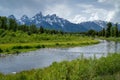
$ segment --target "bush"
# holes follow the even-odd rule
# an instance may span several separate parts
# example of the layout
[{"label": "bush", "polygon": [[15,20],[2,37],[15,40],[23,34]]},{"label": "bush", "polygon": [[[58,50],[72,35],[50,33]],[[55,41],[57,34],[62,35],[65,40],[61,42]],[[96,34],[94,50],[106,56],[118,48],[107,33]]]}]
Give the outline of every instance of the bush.
[{"label": "bush", "polygon": [[[103,75],[108,74],[112,74],[116,72],[120,71],[120,54],[112,54],[114,55],[110,55],[106,58],[103,58],[99,59],[94,67],[96,68],[94,68],[95,70],[97,75]],[[102,65],[102,66],[101,67],[101,65]]]},{"label": "bush", "polygon": [[41,48],[45,48],[45,45],[41,45]]},{"label": "bush", "polygon": [[30,31],[26,34],[31,35],[32,33]]},{"label": "bush", "polygon": [[42,46],[39,45],[35,46],[35,48],[42,48],[40,47]]},{"label": "bush", "polygon": [[27,45],[22,47],[24,48],[22,49],[29,49],[33,47]]},{"label": "bush", "polygon": [[17,54],[21,53],[17,50],[14,52]]},{"label": "bush", "polygon": [[5,30],[1,29],[0,30],[0,35],[5,32]]},{"label": "bush", "polygon": [[13,49],[23,49],[23,47],[21,46],[13,46],[12,50]]},{"label": "bush", "polygon": [[67,43],[67,45],[70,45],[70,43]]},{"label": "bush", "polygon": [[4,52],[3,51],[0,47],[0,53]]},{"label": "bush", "polygon": [[11,37],[16,37],[16,34],[15,33],[11,33]]},{"label": "bush", "polygon": [[23,74],[20,75],[18,80],[27,80],[27,76]]},{"label": "bush", "polygon": [[9,49],[6,49],[5,52],[9,52]]},{"label": "bush", "polygon": [[5,32],[1,34],[1,37],[3,37],[8,33]]},{"label": "bush", "polygon": [[60,44],[58,43],[54,44],[58,46]]},{"label": "bush", "polygon": [[29,49],[33,47],[26,45],[24,46],[15,46],[11,49]]}]

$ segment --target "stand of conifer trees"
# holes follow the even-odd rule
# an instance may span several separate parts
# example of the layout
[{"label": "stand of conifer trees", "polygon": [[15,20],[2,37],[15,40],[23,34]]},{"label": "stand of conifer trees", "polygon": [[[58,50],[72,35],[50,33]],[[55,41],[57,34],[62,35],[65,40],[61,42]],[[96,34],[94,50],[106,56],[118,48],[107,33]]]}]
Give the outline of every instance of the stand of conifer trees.
[{"label": "stand of conifer trees", "polygon": [[38,27],[37,27],[34,25],[26,26],[28,25],[18,25],[18,22],[17,24],[16,20],[10,18],[2,17],[0,15],[0,29],[9,30],[11,30],[15,32],[15,31],[20,30],[24,32],[27,32],[29,35],[35,33],[39,34],[37,33],[42,34],[42,33],[53,34],[57,34],[58,33],[63,34],[63,32],[61,31],[52,30],[44,29],[42,26]]},{"label": "stand of conifer trees", "polygon": [[111,37],[120,37],[120,31],[118,29],[118,24],[117,23],[114,25],[113,26],[111,22],[109,22],[108,24],[107,22],[107,27],[102,29],[102,30],[98,32],[94,30],[89,30],[86,34],[89,36],[97,36],[108,37],[106,38]]}]

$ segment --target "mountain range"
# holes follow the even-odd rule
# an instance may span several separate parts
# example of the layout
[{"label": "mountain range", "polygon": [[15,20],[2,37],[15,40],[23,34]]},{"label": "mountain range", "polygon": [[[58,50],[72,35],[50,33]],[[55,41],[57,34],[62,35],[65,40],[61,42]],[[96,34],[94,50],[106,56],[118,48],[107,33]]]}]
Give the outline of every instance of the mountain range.
[{"label": "mountain range", "polygon": [[[99,31],[102,30],[102,29],[107,27],[107,23],[109,22],[99,20],[91,21],[83,22],[76,24],[77,23],[73,23],[65,19],[61,18],[55,14],[49,15],[49,14],[45,16],[43,16],[42,12],[37,13],[35,16],[34,16],[31,18],[30,19],[27,15],[23,15],[20,19],[15,18],[15,16],[13,15],[8,16],[8,18],[11,18],[16,20],[18,24],[22,25],[26,24],[27,25],[31,25],[33,24],[37,26],[38,27],[43,26],[45,28],[49,29],[60,30],[66,32],[85,32],[92,29],[93,30]],[[119,25],[120,27],[120,24]]]}]

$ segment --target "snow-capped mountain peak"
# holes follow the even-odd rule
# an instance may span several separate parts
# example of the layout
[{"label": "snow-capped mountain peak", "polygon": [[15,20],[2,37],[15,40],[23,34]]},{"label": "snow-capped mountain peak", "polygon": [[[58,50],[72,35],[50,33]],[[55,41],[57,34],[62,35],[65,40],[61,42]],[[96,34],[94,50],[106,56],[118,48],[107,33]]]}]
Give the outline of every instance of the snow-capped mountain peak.
[{"label": "snow-capped mountain peak", "polygon": [[[16,22],[17,20],[18,24],[23,25],[21,24],[31,25],[33,24],[37,26],[38,27],[43,26],[45,28],[50,29],[61,30],[67,32],[84,32],[92,29],[98,31],[102,30],[104,27],[105,29],[108,22],[99,20],[91,21],[83,22],[79,24],[77,24],[70,22],[67,20],[63,18],[61,18],[55,14],[49,15],[51,14],[49,14],[45,16],[41,13],[43,12],[40,12],[38,13],[34,16],[30,18],[25,15],[23,15],[20,19],[16,19]],[[8,17],[14,19],[16,18],[12,15],[10,16]]]},{"label": "snow-capped mountain peak", "polygon": [[14,15],[10,15],[7,17],[15,20],[16,20],[15,16]]},{"label": "snow-capped mountain peak", "polygon": [[94,20],[96,21],[92,21],[103,28],[107,27],[107,25],[106,25],[108,22],[100,20]]},{"label": "snow-capped mountain peak", "polygon": [[23,15],[21,18],[21,20],[28,20],[30,18],[26,15]]},{"label": "snow-capped mountain peak", "polygon": [[35,16],[31,17],[38,20],[39,20],[43,18],[42,12],[37,13]]},{"label": "snow-capped mountain peak", "polygon": [[53,18],[57,18],[56,14],[52,14],[51,17]]}]

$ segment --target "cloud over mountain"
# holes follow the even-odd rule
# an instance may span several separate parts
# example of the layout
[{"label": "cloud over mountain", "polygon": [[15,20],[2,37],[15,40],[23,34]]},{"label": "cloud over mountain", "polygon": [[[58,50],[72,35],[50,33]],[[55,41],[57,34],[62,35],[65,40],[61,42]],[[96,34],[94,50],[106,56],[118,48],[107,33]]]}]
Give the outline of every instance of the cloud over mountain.
[{"label": "cloud over mountain", "polygon": [[120,0],[0,0],[0,15],[3,16],[7,16],[11,14],[13,14],[17,17],[19,18],[23,15],[26,14],[30,17],[31,17],[36,13],[40,11],[41,11],[45,14],[57,14],[57,15],[75,23],[79,23],[85,21],[100,20],[104,20],[108,21],[119,22],[120,24]]}]

